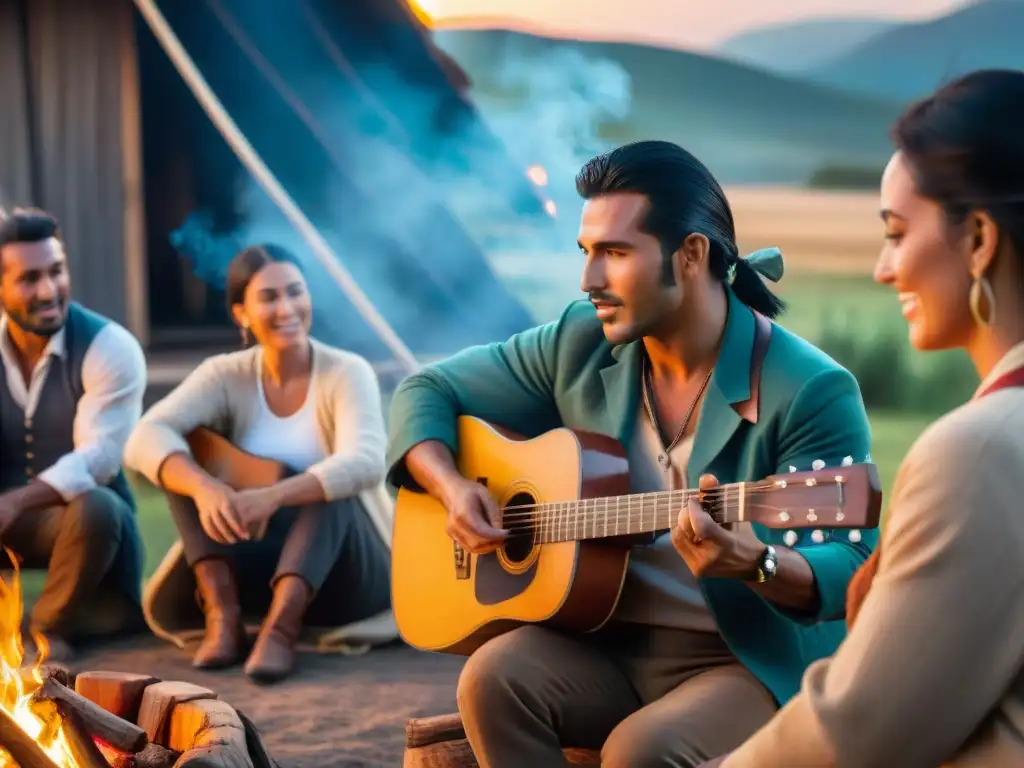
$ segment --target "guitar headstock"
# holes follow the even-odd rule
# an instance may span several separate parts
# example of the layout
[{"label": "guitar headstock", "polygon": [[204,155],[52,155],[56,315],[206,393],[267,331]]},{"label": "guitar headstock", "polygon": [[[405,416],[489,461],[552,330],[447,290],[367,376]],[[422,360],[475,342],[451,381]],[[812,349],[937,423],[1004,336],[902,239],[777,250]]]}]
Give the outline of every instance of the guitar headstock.
[{"label": "guitar headstock", "polygon": [[[796,528],[816,528],[870,529],[878,526],[882,504],[881,484],[877,467],[871,462],[855,463],[848,456],[839,467],[828,467],[820,460],[813,461],[810,471],[799,471],[792,466],[789,473],[770,476],[761,481],[744,484],[744,496],[741,512],[743,521],[756,522],[773,529],[788,529],[787,539],[797,540]],[[817,529],[812,536],[813,541],[824,541],[824,534]],[[859,530],[850,530],[850,541],[859,541]],[[737,505],[730,512],[741,514]]]}]

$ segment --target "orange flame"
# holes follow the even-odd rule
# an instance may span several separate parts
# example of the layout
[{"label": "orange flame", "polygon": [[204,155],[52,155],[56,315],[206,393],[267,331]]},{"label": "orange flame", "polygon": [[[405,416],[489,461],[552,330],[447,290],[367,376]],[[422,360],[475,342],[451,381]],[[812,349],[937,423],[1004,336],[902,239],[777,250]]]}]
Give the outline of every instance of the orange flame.
[{"label": "orange flame", "polygon": [[[24,649],[20,627],[23,614],[23,601],[17,557],[8,551],[14,570],[10,585],[0,576],[0,706],[43,750],[60,768],[76,768],[76,763],[67,745],[61,726],[61,718],[52,702],[33,701],[32,695],[43,683],[41,668],[48,650],[44,637],[34,636],[38,652],[36,661],[31,670],[23,671]],[[0,768],[14,768],[17,764],[6,750],[0,749]]]}]

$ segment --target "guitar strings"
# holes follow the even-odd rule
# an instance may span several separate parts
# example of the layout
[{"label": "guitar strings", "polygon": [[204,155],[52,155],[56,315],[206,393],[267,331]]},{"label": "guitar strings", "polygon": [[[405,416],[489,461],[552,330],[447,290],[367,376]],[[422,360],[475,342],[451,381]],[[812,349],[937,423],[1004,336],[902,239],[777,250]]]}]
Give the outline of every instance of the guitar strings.
[{"label": "guitar strings", "polygon": [[[704,491],[692,489],[683,489],[642,494],[629,494],[589,499],[580,499],[555,502],[533,503],[503,507],[503,511],[516,510],[511,514],[503,515],[503,520],[511,520],[523,518],[537,518],[539,513],[555,514],[560,517],[572,514],[592,514],[596,511],[600,512],[598,505],[605,505],[606,511],[610,513],[610,506],[621,508],[623,504],[644,506],[653,503],[686,503],[692,498],[700,498],[703,494],[703,500],[717,501],[721,499],[728,500],[731,493],[736,498],[739,493],[739,486],[720,486]],[[765,492],[782,488],[772,484],[748,485],[742,492]],[[569,505],[564,509],[557,509],[563,505]]]},{"label": "guitar strings", "polygon": [[[538,524],[518,525],[511,529],[505,540],[528,536],[532,537],[537,530],[545,530],[552,534],[565,533],[570,541],[576,538],[568,535],[570,530],[577,534],[580,528],[595,527],[592,521],[581,520],[571,521],[562,520],[553,526],[546,526],[542,523]],[[672,530],[677,527],[678,513],[662,513],[647,517],[633,517],[628,520],[630,527],[644,528],[645,522],[656,522],[659,516],[663,515],[670,521],[668,525],[655,530]],[[606,535],[611,536],[632,535],[628,529],[625,533],[617,529],[617,523],[625,518],[621,516],[612,517],[608,518],[609,526],[616,525],[616,531]],[[764,509],[778,512],[781,508],[773,505],[747,504],[745,509]],[[723,516],[710,513],[712,520],[717,523],[730,522],[739,522],[734,520],[730,521]],[[821,512],[837,511],[842,509],[837,505],[816,507]],[[793,520],[789,527],[807,527]],[[637,530],[634,534],[641,534],[654,532],[649,530]],[[832,525],[832,521],[822,521],[822,525],[826,527]],[[603,536],[591,536],[587,538],[600,538]]]}]

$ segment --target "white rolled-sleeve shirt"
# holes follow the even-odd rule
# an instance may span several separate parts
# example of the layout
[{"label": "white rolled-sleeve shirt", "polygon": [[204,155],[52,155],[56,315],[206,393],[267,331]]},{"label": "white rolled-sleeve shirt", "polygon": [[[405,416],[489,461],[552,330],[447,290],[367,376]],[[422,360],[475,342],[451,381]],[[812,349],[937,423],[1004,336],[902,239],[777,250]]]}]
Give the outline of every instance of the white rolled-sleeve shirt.
[{"label": "white rolled-sleeve shirt", "polygon": [[[141,416],[147,379],[146,360],[140,344],[126,328],[109,321],[97,334],[84,355],[81,373],[83,393],[76,407],[73,428],[74,450],[38,474],[38,479],[54,488],[66,503],[97,486],[109,484],[121,469],[125,444]],[[15,403],[24,410],[26,418],[31,419],[35,413],[54,357],[63,357],[66,353],[65,333],[63,329],[51,337],[28,382],[24,378],[8,332],[6,315],[0,315],[0,358],[5,369],[8,389]]]}]

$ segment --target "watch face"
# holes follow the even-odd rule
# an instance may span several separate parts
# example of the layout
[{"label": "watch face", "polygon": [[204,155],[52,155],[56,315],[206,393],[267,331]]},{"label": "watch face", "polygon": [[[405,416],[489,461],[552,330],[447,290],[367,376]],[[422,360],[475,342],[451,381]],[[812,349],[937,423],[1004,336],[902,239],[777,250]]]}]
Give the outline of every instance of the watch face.
[{"label": "watch face", "polygon": [[777,558],[771,548],[768,548],[763,555],[758,570],[759,580],[763,582],[769,580],[775,576],[777,567]]}]

